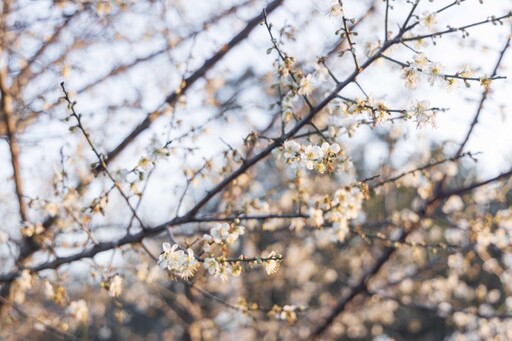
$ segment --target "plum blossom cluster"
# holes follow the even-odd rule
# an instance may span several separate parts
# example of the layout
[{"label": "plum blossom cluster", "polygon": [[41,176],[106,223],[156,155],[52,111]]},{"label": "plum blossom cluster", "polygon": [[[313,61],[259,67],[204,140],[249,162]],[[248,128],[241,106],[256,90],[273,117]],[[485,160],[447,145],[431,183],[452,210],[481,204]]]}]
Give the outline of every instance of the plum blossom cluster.
[{"label": "plum blossom cluster", "polygon": [[82,299],[76,301],[72,301],[69,305],[66,311],[72,318],[78,322],[83,323],[85,323],[88,319],[89,310],[86,302]]},{"label": "plum blossom cluster", "polygon": [[199,263],[195,257],[192,249],[187,249],[187,253],[183,250],[178,250],[178,245],[174,244],[172,247],[169,242],[164,242],[162,246],[163,246],[163,251],[159,258],[158,263],[162,268],[167,270],[172,276],[180,277],[184,279],[187,279],[193,276],[199,266]]},{"label": "plum blossom cluster", "polygon": [[341,148],[339,144],[335,143],[331,144],[324,142],[321,146],[317,145],[303,145],[292,140],[289,140],[284,143],[281,153],[286,162],[294,168],[301,167],[307,168],[309,170],[314,170],[322,174],[326,172],[334,173],[338,162],[345,160],[345,153]]},{"label": "plum blossom cluster", "polygon": [[360,187],[352,187],[346,186],[336,191],[333,196],[324,196],[316,199],[314,203],[309,210],[309,217],[311,225],[317,228],[323,227],[326,223],[332,225],[332,229],[327,230],[330,235],[330,240],[343,242],[347,237],[349,233],[349,222],[353,219],[357,218],[362,209],[362,206],[365,196]]},{"label": "plum blossom cluster", "polygon": [[294,324],[297,320],[297,312],[302,312],[306,310],[305,306],[291,305],[286,305],[282,306],[274,305],[268,314],[269,317],[274,319],[279,320],[287,321],[290,325]]},{"label": "plum blossom cluster", "polygon": [[[391,117],[391,109],[381,100],[377,100],[370,96],[364,99],[357,98],[353,99],[345,98],[333,100],[329,106],[329,114],[336,116],[352,116],[360,114],[367,114],[374,127],[379,123],[388,121]],[[357,127],[356,121],[352,118],[345,117],[346,122],[342,125],[346,126],[347,134],[351,137],[353,136]]]},{"label": "plum blossom cluster", "polygon": [[[465,65],[454,75],[448,75],[443,72],[444,68],[442,64],[430,61],[423,53],[417,53],[412,57],[412,61],[407,62],[408,66],[403,69],[402,77],[404,80],[407,87],[412,89],[416,87],[418,82],[422,79],[426,79],[431,86],[445,84],[450,87],[454,85],[456,79],[461,79],[468,88],[470,86],[468,80],[473,80],[474,72],[470,65]],[[488,80],[488,77],[480,77],[480,84],[485,85],[483,81]]]},{"label": "plum blossom cluster", "polygon": [[433,29],[437,22],[436,12],[429,12],[425,11],[419,19],[420,25],[428,29]]},{"label": "plum blossom cluster", "polygon": [[282,259],[282,255],[275,251],[271,251],[267,257],[246,259],[243,255],[236,259],[227,259],[225,256],[205,258],[203,265],[210,275],[213,275],[220,278],[221,280],[226,281],[231,276],[237,277],[241,274],[242,268],[242,262],[245,262],[251,265],[265,264],[265,269],[268,275],[274,274],[279,270]]},{"label": "plum blossom cluster", "polygon": [[238,277],[241,273],[242,268],[240,262],[228,262],[225,258],[221,257],[218,258],[212,257],[204,259],[203,265],[210,275],[213,275],[220,278],[222,281],[226,281],[230,276]]},{"label": "plum blossom cluster", "polygon": [[436,126],[436,110],[433,110],[430,106],[430,102],[427,100],[418,101],[420,100],[415,100],[412,105],[408,110],[406,118],[414,118],[417,123],[417,127],[422,127],[428,124],[435,128]]},{"label": "plum blossom cluster", "polygon": [[203,242],[203,251],[210,252],[213,244],[224,245],[229,244],[233,244],[239,237],[245,233],[245,227],[237,224],[237,222],[232,223],[234,224],[222,223],[218,224],[210,230],[210,234],[204,234],[202,238]]},{"label": "plum blossom cluster", "polygon": [[402,76],[405,82],[406,87],[413,89],[417,86],[418,83],[423,77],[427,77],[428,83],[432,86],[439,84],[441,84],[444,79],[445,81],[445,76],[443,73],[443,67],[440,63],[436,63],[429,61],[423,53],[419,53],[414,55],[411,62],[407,62],[409,66],[404,68]]}]

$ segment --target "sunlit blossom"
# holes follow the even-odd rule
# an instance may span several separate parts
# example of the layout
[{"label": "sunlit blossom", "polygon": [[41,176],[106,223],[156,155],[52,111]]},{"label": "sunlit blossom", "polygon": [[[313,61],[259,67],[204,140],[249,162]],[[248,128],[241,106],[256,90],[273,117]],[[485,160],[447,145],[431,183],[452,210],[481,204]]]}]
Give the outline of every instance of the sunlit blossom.
[{"label": "sunlit blossom", "polygon": [[310,74],[301,78],[299,85],[298,94],[302,96],[306,96],[310,95],[313,91],[314,89],[312,84],[313,80],[312,75]]},{"label": "sunlit blossom", "polygon": [[87,321],[88,317],[89,310],[87,306],[87,303],[82,299],[76,301],[72,301],[69,305],[67,309],[67,312],[77,321],[82,323]]},{"label": "sunlit blossom", "polygon": [[172,247],[169,242],[164,242],[162,246],[163,250],[162,254],[159,257],[158,264],[163,268],[168,270],[170,274],[178,276],[187,279],[193,276],[199,264],[195,257],[192,249],[187,249],[187,253],[182,250],[178,250],[178,245],[174,244]]}]

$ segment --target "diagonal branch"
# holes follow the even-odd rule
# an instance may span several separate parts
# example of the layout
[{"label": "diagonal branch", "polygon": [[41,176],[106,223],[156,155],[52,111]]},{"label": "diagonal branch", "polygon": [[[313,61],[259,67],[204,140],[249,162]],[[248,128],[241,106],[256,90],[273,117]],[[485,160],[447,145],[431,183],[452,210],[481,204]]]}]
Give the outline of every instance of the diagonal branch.
[{"label": "diagonal branch", "polygon": [[[147,115],[147,117],[116,147],[107,154],[106,163],[110,163],[114,159],[144,131],[149,128],[154,121],[163,114],[162,108],[166,105],[173,105],[179,97],[197,81],[203,77],[211,69],[230,51],[236,46],[247,38],[252,31],[264,18],[263,12],[249,21],[244,29],[241,31],[226,44],[220,48],[218,52],[210,58],[197,70],[190,76],[184,80],[178,89],[167,97],[163,103],[155,110]],[[275,0],[269,4],[265,10],[267,13],[271,13],[283,3],[283,0]],[[100,164],[96,169],[97,172],[103,171],[103,168]]]},{"label": "diagonal branch", "polygon": [[[221,47],[219,51],[212,57],[205,62],[202,67],[195,72],[184,81],[184,85],[179,92],[175,92],[167,97],[165,101],[162,105],[174,103],[191,85],[201,78],[212,68],[233,48],[248,37],[249,33],[263,20],[264,15],[260,14],[248,22],[245,28],[241,31],[227,44]],[[175,218],[169,223],[163,224],[146,232],[133,235],[128,235],[120,240],[112,243],[101,243],[96,245],[92,248],[72,256],[67,261],[72,261],[84,258],[92,257],[98,253],[112,249],[122,245],[141,242],[145,237],[159,234],[168,227],[185,221],[181,218]],[[161,115],[158,109],[156,111],[148,115],[146,119],[122,142],[111,152],[107,156],[104,160],[106,165],[118,155],[141,133],[148,128],[157,117]],[[32,254],[40,249],[40,245],[30,238],[25,238],[21,245],[19,254],[16,263],[23,264]],[[2,277],[4,283],[0,289],[0,297],[6,298],[9,295],[12,284],[19,274],[19,271],[15,271],[6,277]],[[266,9],[267,13],[271,13],[282,4],[284,0],[275,0],[270,3]],[[53,216],[43,221],[43,227],[46,230],[52,226],[56,220]],[[56,267],[67,262],[60,258],[51,264]],[[0,300],[0,309],[4,306],[5,301]],[[100,171],[105,168],[100,165],[97,169]],[[84,184],[77,184],[77,188],[81,188]],[[245,172],[243,171],[236,176]]]},{"label": "diagonal branch", "polygon": [[[480,115],[483,109],[483,106],[488,97],[491,90],[490,86],[485,86],[478,108],[473,120],[467,133],[456,154],[456,156],[461,155],[466,145],[469,140],[474,129],[479,120]],[[496,64],[490,77],[491,78],[495,77],[500,66],[502,62],[504,56],[507,50],[510,46],[510,42],[512,35],[512,31],[508,38],[504,47],[501,51],[498,59]]]},{"label": "diagonal branch", "polygon": [[[401,37],[407,31],[403,30],[394,38],[389,40],[371,57],[361,65],[361,70],[356,70],[343,81],[336,85],[332,92],[310,110],[310,112],[289,131],[277,138],[268,146],[259,153],[246,161],[236,170],[205,194],[203,198],[184,215],[175,217],[169,221],[154,227],[146,229],[134,234],[128,234],[118,240],[100,243],[80,252],[65,257],[61,257],[35,266],[25,268],[35,272],[47,269],[55,269],[61,265],[87,258],[92,258],[98,253],[118,248],[124,245],[140,243],[143,239],[157,235],[165,231],[167,228],[190,223],[195,222],[197,213],[213,198],[235,179],[246,172],[253,166],[266,157],[275,149],[283,144],[287,139],[291,138],[297,133],[334,99],[341,90],[354,81],[361,71],[367,68],[380,58],[381,54],[390,47],[400,42]],[[21,269],[19,269],[0,277],[0,282],[12,282],[18,275]]]}]

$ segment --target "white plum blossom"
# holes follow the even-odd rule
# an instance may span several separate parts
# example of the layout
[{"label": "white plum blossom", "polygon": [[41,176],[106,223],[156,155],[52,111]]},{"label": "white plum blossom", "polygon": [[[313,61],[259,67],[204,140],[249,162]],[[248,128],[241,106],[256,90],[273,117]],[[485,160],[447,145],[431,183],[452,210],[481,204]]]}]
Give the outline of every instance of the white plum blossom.
[{"label": "white plum blossom", "polygon": [[313,91],[314,89],[312,85],[313,80],[311,74],[306,75],[308,76],[303,77],[300,81],[299,85],[298,94],[302,96],[306,96],[310,95]]},{"label": "white plum blossom", "polygon": [[118,297],[121,295],[123,287],[123,279],[120,275],[115,275],[110,281],[108,295],[111,297]]},{"label": "white plum blossom", "polygon": [[336,143],[332,144],[330,144],[326,142],[324,142],[321,147],[322,151],[324,155],[328,155],[332,154],[334,155],[338,154],[341,150],[341,149],[340,145]]},{"label": "white plum blossom", "polygon": [[336,163],[344,156],[344,152],[339,144],[335,143],[331,144],[324,142],[321,146],[315,145],[309,145],[305,146],[293,141],[286,141],[283,146],[280,153],[284,158],[286,162],[294,168],[300,166],[310,170],[315,170],[322,174],[327,171],[330,173],[334,172],[336,168]]},{"label": "white plum blossom", "polygon": [[211,245],[214,241],[212,236],[208,234],[204,234],[202,238],[203,242],[203,243],[202,247],[204,252],[210,252],[211,248]]},{"label": "white plum blossom", "polygon": [[79,299],[81,300],[71,302],[66,311],[77,321],[80,322],[86,322],[88,318],[88,308],[86,303],[83,299]]},{"label": "white plum blossom", "polygon": [[443,66],[439,63],[431,63],[429,66],[427,73],[428,77],[428,81],[431,86],[438,84],[444,79],[444,75],[442,73]]},{"label": "white plum blossom", "polygon": [[310,145],[305,148],[304,152],[301,157],[302,157],[302,161],[306,168],[310,170],[314,169],[315,164],[315,160],[316,161],[323,157],[324,153],[321,147],[316,145]]},{"label": "white plum blossom", "polygon": [[163,248],[163,253],[159,257],[158,264],[163,268],[168,270],[171,274],[182,278],[187,279],[193,276],[199,264],[194,255],[193,250],[189,248],[186,253],[182,250],[177,250],[179,245],[175,244],[171,247],[170,243],[164,242],[162,246]]},{"label": "white plum blossom", "polygon": [[[326,226],[320,237],[333,242],[337,241],[341,242],[345,241],[350,232],[349,225],[350,221],[359,217],[362,210],[364,195],[359,187],[346,186],[336,191],[332,197],[328,196],[317,197],[312,207],[308,211],[310,224],[316,228]],[[328,227],[332,224],[332,228]]]},{"label": "white plum blossom", "polygon": [[283,147],[284,147],[282,155],[286,160],[286,162],[294,168],[298,167],[299,164],[301,159],[301,155],[302,145],[292,140],[287,140],[286,142],[285,140]]},{"label": "white plum blossom", "polygon": [[444,213],[448,214],[462,210],[464,207],[464,203],[461,198],[460,196],[454,195],[447,200],[442,209]]},{"label": "white plum blossom", "polygon": [[420,100],[414,100],[413,104],[407,114],[415,118],[418,125],[416,126],[421,127],[427,124],[431,124],[432,127],[436,128],[435,114],[436,114],[434,110],[430,109],[430,102],[427,100],[418,101]]},{"label": "white plum blossom", "polygon": [[[280,260],[275,259],[271,259],[266,261],[266,271],[268,275],[270,275],[274,274],[279,270],[280,266]],[[275,251],[271,251],[267,258],[273,258],[278,257],[281,255]]]},{"label": "white plum blossom", "polygon": [[418,82],[420,78],[419,79],[418,71],[413,67],[407,67],[403,69],[402,78],[405,82],[405,86],[410,89],[412,89],[416,88]]},{"label": "white plum blossom", "polygon": [[333,223],[333,230],[336,237],[338,241],[343,242],[349,234],[350,230],[349,231],[348,221],[343,218]]},{"label": "white plum blossom", "polygon": [[362,204],[364,196],[360,189],[356,187],[345,187],[338,190],[334,193],[332,202],[332,206],[335,207],[335,210],[341,212],[342,216],[348,219],[353,219],[357,217],[359,213],[362,209]]},{"label": "white plum blossom", "polygon": [[228,223],[223,223],[217,225],[213,228],[210,230],[210,234],[212,237],[214,242],[218,244],[222,243],[224,241],[228,238],[229,234],[230,227]]},{"label": "white plum blossom", "polygon": [[340,4],[339,1],[333,1],[333,2],[329,9],[328,15],[332,18],[338,18],[343,17],[344,13],[343,12],[343,8]]},{"label": "white plum blossom", "polygon": [[222,243],[232,244],[242,235],[245,233],[245,227],[236,225],[233,226],[227,223],[218,224],[210,230],[210,234],[211,238],[206,235],[203,236],[203,241],[208,244],[212,241],[217,244],[224,244]]},{"label": "white plum blossom", "polygon": [[420,23],[422,26],[427,28],[430,29],[434,28],[434,27],[437,22],[436,13],[434,12],[424,12],[420,18]]},{"label": "white plum blossom", "polygon": [[315,227],[321,227],[324,223],[323,211],[321,209],[311,208],[310,207],[309,213],[308,211],[310,218],[310,223]]},{"label": "white plum blossom", "polygon": [[315,69],[314,75],[315,77],[316,82],[319,83],[324,82],[327,78],[329,74],[329,72],[327,68],[323,65],[319,63],[316,63],[314,67]]},{"label": "white plum blossom", "polygon": [[206,270],[208,270],[209,274],[214,275],[219,273],[220,271],[220,266],[218,261],[214,258],[206,258],[203,265]]},{"label": "white plum blossom", "polygon": [[469,78],[473,76],[474,72],[470,66],[468,65],[464,65],[462,70],[460,72],[456,73],[461,77],[465,78]]},{"label": "white plum blossom", "polygon": [[300,144],[292,140],[288,140],[284,142],[284,148],[283,155],[286,159],[290,159],[295,157],[300,153],[301,149],[302,148]]},{"label": "white plum blossom", "polygon": [[424,53],[418,53],[413,57],[413,61],[412,66],[419,69],[424,70],[428,67],[429,63],[429,62]]}]

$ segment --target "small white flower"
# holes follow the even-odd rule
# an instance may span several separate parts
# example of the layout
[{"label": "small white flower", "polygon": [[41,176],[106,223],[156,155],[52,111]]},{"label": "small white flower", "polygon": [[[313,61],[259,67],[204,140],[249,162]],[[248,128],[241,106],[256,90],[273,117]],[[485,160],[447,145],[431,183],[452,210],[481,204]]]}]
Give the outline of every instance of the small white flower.
[{"label": "small white flower", "polygon": [[210,234],[212,237],[215,243],[220,244],[227,239],[230,233],[229,234],[230,225],[226,223],[221,223],[223,224],[218,224],[213,228],[211,229]]},{"label": "small white flower", "polygon": [[158,261],[158,265],[168,270],[172,274],[187,279],[193,275],[197,269],[198,265],[198,261],[195,258],[194,253],[192,249],[187,249],[187,254],[182,250],[176,250],[179,246],[176,244],[171,247],[169,243],[163,243],[163,248],[164,252],[160,256]]},{"label": "small white flower", "polygon": [[71,302],[67,309],[67,311],[73,318],[79,322],[86,322],[88,318],[88,308],[86,302],[82,299],[80,300]]},{"label": "small white flower", "polygon": [[416,118],[416,122],[418,123],[418,127],[421,127],[428,123],[432,124],[432,127],[436,127],[435,116],[435,111],[430,109],[430,101],[426,100],[421,101],[415,100],[413,105],[408,113],[410,115]]},{"label": "small white flower", "polygon": [[[278,260],[272,259],[266,261],[266,271],[268,275],[274,274],[279,270],[280,266],[280,261]],[[273,258],[279,256],[279,255],[276,251],[272,251],[268,256],[267,258]]]},{"label": "small white flower", "polygon": [[108,293],[110,297],[118,297],[121,295],[123,287],[123,278],[118,275],[115,275],[111,280],[109,285],[109,289]]},{"label": "small white flower", "polygon": [[315,76],[316,82],[320,83],[325,81],[327,78],[329,74],[329,72],[327,68],[323,65],[319,63],[318,63],[314,65],[315,70],[314,74]]},{"label": "small white flower", "polygon": [[347,220],[343,219],[339,221],[338,221],[333,224],[333,229],[336,235],[337,240],[341,242],[345,241],[345,240],[349,233],[349,229]]},{"label": "small white flower", "polygon": [[418,53],[413,57],[413,61],[412,66],[419,69],[424,70],[428,67],[429,63],[428,59],[425,57],[424,53]]},{"label": "small white flower", "polygon": [[292,140],[288,140],[284,142],[284,149],[283,154],[284,158],[288,159],[293,158],[299,153],[301,149],[301,145],[298,143]]},{"label": "small white flower", "polygon": [[469,65],[464,65],[463,69],[458,74],[459,76],[464,78],[468,78],[472,77],[474,73],[472,69]]},{"label": "small white flower", "polygon": [[[307,146],[303,154],[302,155],[302,159],[306,161],[316,161],[324,156],[324,152],[320,146],[312,145],[308,145],[310,146]],[[308,165],[307,167],[308,169],[312,169],[313,167]]]},{"label": "small white flower", "polygon": [[153,164],[153,163],[150,159],[146,157],[142,157],[139,161],[137,167],[142,169],[143,170],[148,170]]},{"label": "small white flower", "polygon": [[439,63],[431,63],[428,69],[428,80],[430,85],[434,85],[439,83],[440,81],[444,79],[444,77],[442,73],[442,65]]},{"label": "small white flower", "polygon": [[310,219],[309,217],[311,224],[315,227],[321,227],[324,223],[323,211],[319,209],[314,208],[310,208],[309,213]]},{"label": "small white flower", "polygon": [[58,206],[54,203],[49,203],[44,207],[44,211],[49,214],[49,215],[53,217],[57,215],[58,211]]},{"label": "small white flower", "polygon": [[413,68],[409,68],[409,67],[403,69],[402,78],[404,79],[406,87],[410,89],[414,89],[416,86],[419,79],[418,72]]},{"label": "small white flower", "polygon": [[316,167],[315,166],[316,161],[317,161],[324,156],[324,152],[323,152],[321,147],[318,146],[308,145],[304,151],[301,156],[303,164],[307,169],[311,170]]},{"label": "small white flower", "polygon": [[20,290],[25,291],[32,289],[32,276],[30,273],[30,271],[25,269],[25,270],[22,271],[21,276],[17,279],[17,283],[20,289]]},{"label": "small white flower", "polygon": [[343,8],[338,1],[336,1],[330,6],[328,14],[330,18],[338,18],[343,17],[344,13],[343,12]]},{"label": "small white flower", "polygon": [[302,96],[306,96],[310,95],[313,91],[314,90],[312,84],[312,75],[310,74],[304,77],[300,80],[298,94]]},{"label": "small white flower", "polygon": [[209,274],[213,275],[217,274],[220,270],[220,268],[219,264],[215,258],[206,258],[204,261],[204,267],[207,271],[208,269]]},{"label": "small white flower", "polygon": [[456,195],[452,195],[446,202],[444,205],[442,209],[444,213],[449,214],[454,212],[461,211],[464,207],[464,203],[461,198],[461,197]]},{"label": "small white flower", "polygon": [[425,27],[430,29],[433,28],[436,23],[437,23],[436,14],[435,12],[424,12],[420,19],[420,24]]},{"label": "small white flower", "polygon": [[334,154],[338,154],[341,150],[341,148],[339,144],[335,143],[329,146],[329,152]]},{"label": "small white flower", "polygon": [[55,292],[53,286],[50,282],[46,280],[44,283],[44,289],[45,295],[47,299],[52,299],[54,296]]}]

